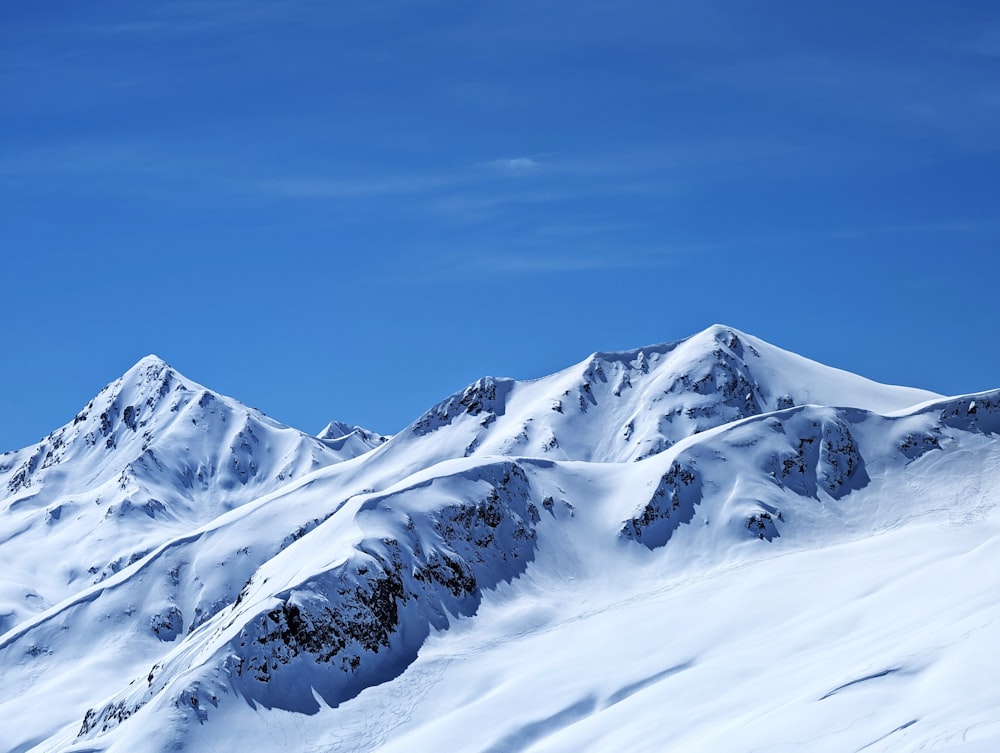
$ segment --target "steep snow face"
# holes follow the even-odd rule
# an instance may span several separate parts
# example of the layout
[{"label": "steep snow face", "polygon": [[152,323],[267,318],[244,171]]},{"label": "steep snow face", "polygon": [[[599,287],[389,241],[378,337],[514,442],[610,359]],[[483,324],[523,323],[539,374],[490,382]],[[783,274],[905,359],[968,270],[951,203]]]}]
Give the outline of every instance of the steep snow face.
[{"label": "steep snow face", "polygon": [[[354,456],[366,445],[364,441],[327,442],[288,428],[256,411],[186,379],[157,357],[148,355],[119,379],[106,386],[70,423],[56,430],[35,446],[0,456],[0,513],[4,523],[1,544],[7,565],[0,581],[0,632],[90,583],[98,582],[144,556],[160,543],[300,477],[309,472]],[[60,552],[52,567],[52,551]]]},{"label": "steep snow face", "polygon": [[803,404],[847,406],[882,412],[901,409],[939,396],[923,390],[882,385],[847,372],[825,366],[780,349],[729,327],[716,325],[686,340],[632,351],[595,354],[582,363],[551,376],[528,382],[485,377],[437,406],[399,435],[422,437],[434,434],[438,445],[453,454],[546,456],[555,459],[619,462],[651,457],[690,435],[746,417]]}]

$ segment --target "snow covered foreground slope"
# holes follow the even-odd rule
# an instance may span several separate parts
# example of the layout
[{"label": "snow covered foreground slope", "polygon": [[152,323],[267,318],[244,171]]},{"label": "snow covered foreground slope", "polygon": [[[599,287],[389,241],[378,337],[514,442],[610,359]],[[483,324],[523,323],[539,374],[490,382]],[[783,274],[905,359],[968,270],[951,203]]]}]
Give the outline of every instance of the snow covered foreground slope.
[{"label": "snow covered foreground slope", "polygon": [[[914,750],[985,746],[1000,740],[1000,691],[994,689],[997,599],[992,574],[998,559],[1000,392],[953,398],[878,384],[799,358],[730,328],[714,327],[683,342],[625,353],[596,354],[578,366],[531,383],[486,378],[438,405],[397,436],[354,458],[329,457],[298,433],[310,467],[278,480],[270,455],[289,457],[277,440],[264,443],[256,462],[260,486],[220,507],[220,491],[198,499],[174,490],[185,520],[146,518],[157,544],[115,572],[62,583],[50,563],[81,556],[71,548],[29,557],[44,547],[45,504],[26,504],[23,485],[1,505],[5,561],[25,555],[24,588],[63,593],[61,601],[17,613],[0,639],[0,721],[0,745],[0,750],[99,751],[219,750],[240,744],[266,750]],[[223,456],[234,443],[165,443],[160,474],[142,475],[142,489],[170,490],[178,466]],[[92,464],[68,467],[33,487],[69,500],[101,481]],[[93,518],[75,509],[56,523],[98,542]],[[225,494],[251,485],[212,480]],[[18,468],[39,452],[15,453]]]}]

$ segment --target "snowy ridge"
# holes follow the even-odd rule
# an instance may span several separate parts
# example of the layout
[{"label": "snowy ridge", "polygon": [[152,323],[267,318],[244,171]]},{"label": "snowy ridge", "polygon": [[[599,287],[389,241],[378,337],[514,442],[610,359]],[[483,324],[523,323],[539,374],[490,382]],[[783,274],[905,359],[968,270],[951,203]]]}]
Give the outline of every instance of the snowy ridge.
[{"label": "snowy ridge", "polygon": [[345,457],[355,457],[384,443],[389,437],[375,433],[361,427],[347,424],[337,421],[332,421],[316,436],[329,446],[340,453]]},{"label": "snowy ridge", "polygon": [[[803,404],[850,406],[882,412],[896,410],[937,397],[934,393],[910,388],[886,386],[806,359],[717,324],[696,335],[676,343],[614,353],[596,353],[583,362],[551,376],[525,383],[489,377],[478,381],[435,407],[402,433],[422,437],[432,432],[455,454],[533,455],[564,459],[616,462],[641,459],[663,451],[684,437],[749,416]],[[442,430],[451,430],[447,440]]]},{"label": "snowy ridge", "polygon": [[[258,412],[186,379],[154,355],[145,357],[119,379],[109,384],[71,421],[34,446],[0,456],[0,507],[7,525],[19,533],[3,543],[11,564],[0,582],[0,629],[8,629],[39,607],[57,602],[86,583],[97,582],[138,560],[162,542],[275,489],[308,472],[356,455],[360,446],[325,442],[284,426]],[[53,546],[60,551],[60,572],[48,583],[32,577]]]},{"label": "snowy ridge", "polygon": [[[778,745],[795,750],[909,750],[1000,733],[997,690],[980,685],[966,704],[931,703],[928,686],[953,694],[977,672],[1000,608],[992,599],[962,599],[955,579],[973,581],[999,553],[1000,390],[946,399],[920,390],[880,385],[790,354],[730,328],[715,326],[685,341],[620,353],[599,353],[561,373],[528,382],[486,377],[447,399],[391,439],[335,422],[314,439],[221,397],[215,414],[197,413],[202,387],[168,388],[183,378],[147,358],[89,405],[58,461],[28,472],[11,502],[0,507],[8,552],[42,541],[16,501],[104,482],[105,469],[75,471],[76,440],[108,424],[115,452],[148,430],[165,475],[132,464],[133,498],[154,489],[178,514],[144,515],[141,531],[158,543],[116,572],[63,585],[61,598],[0,636],[0,717],[26,720],[15,730],[0,724],[0,749],[23,751],[111,751],[212,750],[224,745],[252,744],[259,749],[380,750],[737,750]],[[169,496],[181,462],[192,463],[189,421],[157,417],[176,391],[177,414],[221,429],[201,449],[216,464],[204,500],[185,485]],[[235,460],[222,460],[249,426],[262,443]],[[953,616],[931,624],[919,604],[933,593]],[[13,479],[41,446],[17,453],[5,479]],[[748,676],[768,683],[768,714],[760,704]],[[943,580],[898,575],[937,567]],[[766,649],[781,634],[781,663]],[[90,518],[58,518],[87,530]],[[306,460],[277,477],[302,451]],[[887,555],[898,566],[871,567]]]},{"label": "snowy ridge", "polygon": [[[526,473],[515,463],[504,462],[437,479],[401,491],[357,502],[354,515],[335,520],[285,550],[247,583],[231,609],[191,640],[218,658],[215,680],[203,679],[192,686],[184,653],[180,657],[181,670],[169,659],[149,674],[148,687],[112,701],[89,716],[82,734],[98,728],[102,731],[141,708],[147,700],[162,694],[172,704],[196,697],[193,707],[212,703],[212,696],[192,696],[193,688],[219,688],[222,693],[235,691],[254,704],[314,714],[319,708],[314,692],[330,706],[348,699],[368,685],[395,676],[413,657],[432,628],[446,628],[451,615],[473,615],[484,590],[520,574],[532,556],[539,512],[528,500]],[[342,541],[345,535],[354,539],[350,548],[339,547],[346,557],[308,574],[290,563],[322,561],[332,539]]]}]

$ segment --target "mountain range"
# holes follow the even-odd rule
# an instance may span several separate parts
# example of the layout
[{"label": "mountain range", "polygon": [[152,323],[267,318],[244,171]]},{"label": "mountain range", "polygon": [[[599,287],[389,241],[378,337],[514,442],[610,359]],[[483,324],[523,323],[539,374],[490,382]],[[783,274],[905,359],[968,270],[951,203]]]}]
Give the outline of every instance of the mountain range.
[{"label": "mountain range", "polygon": [[256,750],[347,751],[888,751],[1000,749],[999,594],[992,574],[1000,557],[1000,389],[960,397],[883,384],[797,356],[733,328],[717,325],[682,341],[592,356],[556,374],[528,381],[486,376],[435,405],[393,437],[334,421],[315,437],[187,379],[157,357],[148,355],[38,444],[0,456],[0,748],[14,753]]}]

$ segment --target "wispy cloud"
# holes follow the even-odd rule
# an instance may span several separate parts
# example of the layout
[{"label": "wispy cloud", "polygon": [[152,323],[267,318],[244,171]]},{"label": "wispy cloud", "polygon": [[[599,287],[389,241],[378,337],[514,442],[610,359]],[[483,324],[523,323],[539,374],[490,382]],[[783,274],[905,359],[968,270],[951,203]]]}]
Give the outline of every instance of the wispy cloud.
[{"label": "wispy cloud", "polygon": [[237,29],[256,25],[297,21],[316,8],[309,3],[295,2],[281,3],[265,2],[261,0],[243,0],[237,3],[226,0],[203,0],[199,2],[182,1],[163,5],[131,6],[131,17],[76,26],[68,31],[106,35],[191,34]]},{"label": "wispy cloud", "polygon": [[263,195],[286,199],[342,199],[397,196],[411,194],[424,194],[459,185],[464,182],[461,175],[453,174],[414,173],[407,175],[391,175],[349,178],[327,177],[289,177],[261,180],[253,183],[249,190]]},{"label": "wispy cloud", "polygon": [[[996,101],[996,78],[982,60],[960,65],[953,62],[953,51],[987,57],[1000,53],[1000,35],[984,35],[971,42],[943,46],[944,56],[938,48],[927,47],[924,58],[910,51],[896,59],[849,57],[826,53],[793,53],[717,64],[700,70],[688,80],[709,89],[726,89],[765,100],[780,101],[784,107],[793,102],[802,116],[823,118],[833,125],[846,123],[863,124],[864,128],[883,137],[889,129],[906,139],[918,134],[944,139],[956,147],[978,151],[995,150],[1000,123]],[[839,156],[852,156],[842,151]]]},{"label": "wispy cloud", "polygon": [[659,249],[610,247],[589,249],[568,253],[544,253],[504,252],[482,253],[465,257],[463,266],[469,271],[486,271],[528,274],[535,273],[604,271],[664,268],[675,264],[678,258],[705,248],[663,248]]},{"label": "wispy cloud", "polygon": [[[687,192],[704,190],[705,183],[724,173],[728,178],[754,160],[766,160],[770,171],[776,170],[781,158],[795,155],[780,144],[687,144],[684,149],[643,149],[601,153],[557,154],[537,152],[463,163],[445,160],[439,165],[398,163],[338,168],[326,158],[311,168],[298,152],[257,159],[251,146],[219,130],[185,138],[175,137],[126,141],[81,138],[38,148],[13,149],[0,156],[0,189],[57,195],[95,193],[110,196],[139,196],[170,203],[227,206],[262,206],[283,203],[322,206],[324,202],[350,202],[360,217],[418,218],[450,233],[531,233],[546,243],[595,235],[594,223],[610,222],[638,227],[647,225],[652,200],[661,208],[666,201],[680,200]],[[595,236],[606,241],[620,235],[606,229]]]},{"label": "wispy cloud", "polygon": [[237,31],[254,28],[307,23],[337,27],[376,22],[406,10],[417,0],[384,0],[378,3],[328,3],[309,0],[287,0],[281,3],[270,0],[178,0],[170,3],[129,5],[128,17],[77,25],[62,31],[111,35],[140,35],[157,34],[192,35],[225,31]]},{"label": "wispy cloud", "polygon": [[116,143],[80,141],[7,151],[0,159],[0,177],[11,183],[43,190],[59,187],[72,189],[74,185],[91,186],[96,180],[111,179],[129,182],[129,176],[144,178],[167,169],[169,163],[158,159],[140,144],[125,142]]},{"label": "wispy cloud", "polygon": [[408,286],[441,282],[442,276],[460,275],[472,278],[481,278],[502,275],[545,278],[553,275],[605,273],[634,270],[661,270],[675,267],[693,254],[714,250],[711,246],[650,247],[641,245],[581,243],[571,250],[555,251],[551,248],[524,242],[495,240],[490,242],[469,244],[460,251],[455,251],[456,243],[435,245],[420,244],[407,249],[395,267],[383,270],[377,281],[382,284]]},{"label": "wispy cloud", "polygon": [[151,33],[163,30],[165,24],[161,21],[155,20],[149,20],[145,21],[138,21],[100,24],[86,27],[85,30],[98,34],[111,36],[122,35],[142,34]]},{"label": "wispy cloud", "polygon": [[541,165],[537,160],[531,157],[522,156],[518,157],[506,158],[491,160],[479,163],[480,167],[499,171],[511,174],[522,174],[535,171],[539,169]]},{"label": "wispy cloud", "polygon": [[455,189],[486,189],[505,175],[522,175],[540,170],[541,164],[533,157],[522,156],[484,161],[473,166],[478,170],[459,167],[445,168],[439,171],[420,170],[408,173],[355,176],[288,176],[256,181],[254,185],[259,192],[279,198],[302,199],[385,197],[418,194],[428,197],[452,196]]}]

